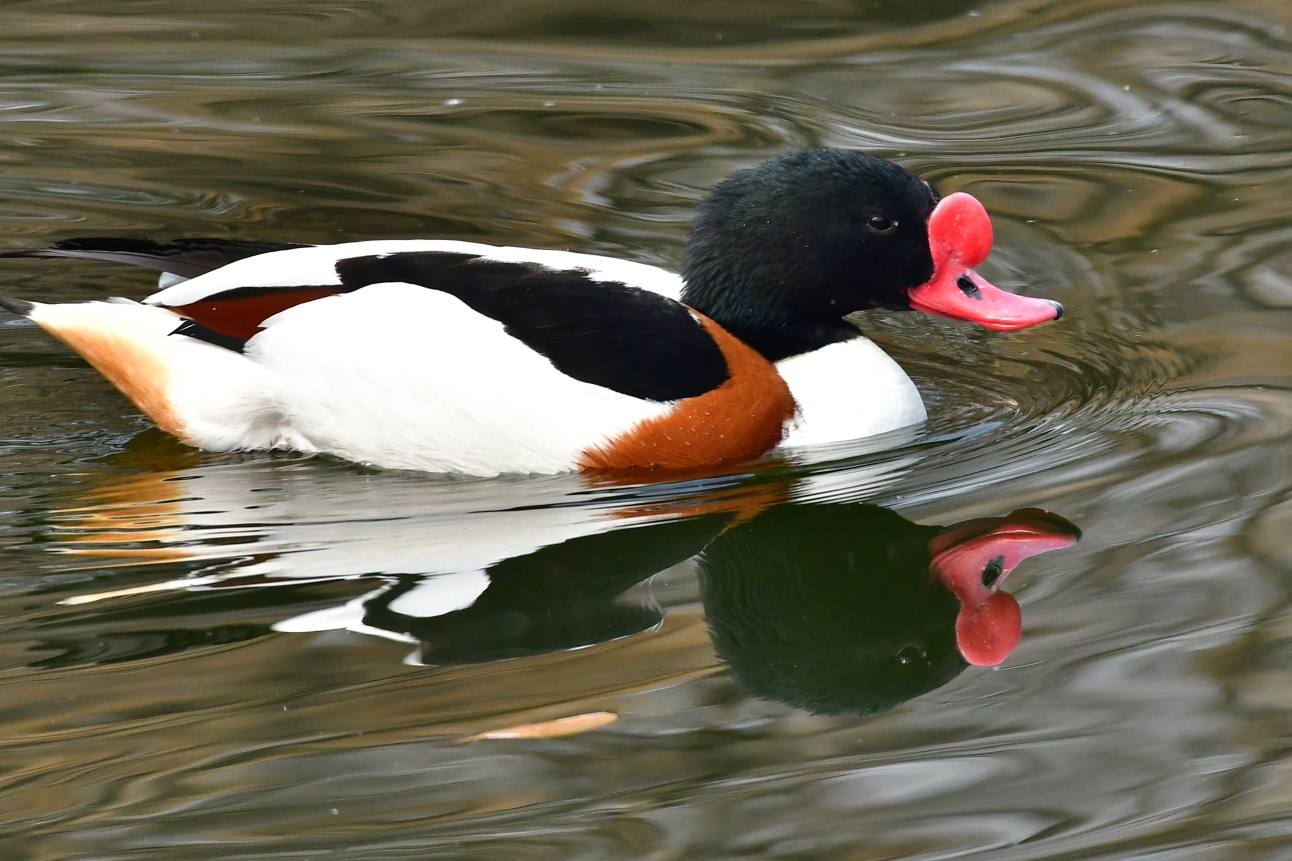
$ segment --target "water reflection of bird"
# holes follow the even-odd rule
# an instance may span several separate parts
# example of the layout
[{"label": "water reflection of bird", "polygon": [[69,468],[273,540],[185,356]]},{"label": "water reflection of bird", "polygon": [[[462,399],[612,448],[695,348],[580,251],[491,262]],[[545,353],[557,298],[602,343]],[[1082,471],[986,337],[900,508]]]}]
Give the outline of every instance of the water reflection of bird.
[{"label": "water reflection of bird", "polygon": [[1027,556],[1075,544],[1080,532],[1063,518],[1035,509],[1018,510],[1005,517],[974,520],[946,528],[917,525],[884,508],[860,503],[816,506],[777,506],[722,534],[699,556],[706,617],[718,652],[741,683],[754,694],[824,713],[869,713],[880,711],[947,683],[969,664],[994,665],[1004,661],[1022,634],[1018,602],[999,588],[1005,577]]},{"label": "water reflection of bird", "polygon": [[194,445],[217,451],[282,448],[325,452],[380,466],[482,474],[610,468],[688,468],[751,458],[780,443],[802,446],[859,438],[922,422],[926,414],[918,393],[903,371],[844,317],[874,307],[921,310],[1010,330],[1059,317],[1059,304],[1001,292],[972,271],[989,253],[993,231],[982,204],[963,192],[940,199],[927,183],[889,162],[855,151],[823,150],[776,158],[721,183],[700,208],[681,276],[645,265],[585,255],[442,241],[382,241],[299,248],[261,242],[73,240],[49,249],[22,249],[3,255],[120,260],[163,270],[163,289],[142,304],[124,301],[50,304],[0,299],[0,307],[32,319],[77,350],[165,430]]},{"label": "water reflection of bird", "polygon": [[1004,661],[1021,636],[1021,618],[1017,601],[999,588],[1007,575],[1026,557],[1075,544],[1080,532],[1061,517],[1031,508],[944,528],[914,524],[886,508],[857,503],[815,505],[777,504],[747,519],[717,513],[576,538],[497,563],[483,572],[476,595],[449,610],[444,581],[406,578],[335,611],[319,611],[278,624],[278,630],[318,630],[332,625],[384,632],[419,643],[416,662],[436,664],[490,661],[587,646],[644,631],[663,620],[659,609],[620,600],[623,593],[646,577],[698,553],[704,611],[717,652],[751,693],[819,712],[869,713],[885,709],[946,683],[969,664],[994,665]]},{"label": "water reflection of bird", "polygon": [[[882,507],[839,498],[839,483],[862,489],[880,466],[872,462],[796,478],[756,473],[663,485],[590,487],[577,475],[482,481],[430,481],[403,472],[357,476],[347,469],[305,461],[294,464],[233,464],[145,476],[112,486],[105,499],[54,516],[62,528],[55,546],[74,554],[131,554],[169,564],[185,558],[209,567],[181,579],[67,599],[73,605],[159,592],[248,593],[248,603],[268,608],[279,632],[353,631],[417,645],[407,662],[448,666],[547,655],[613,641],[626,641],[665,622],[662,609],[629,590],[675,564],[695,559],[704,613],[716,653],[755,694],[819,711],[874,712],[944,683],[968,665],[1001,663],[1020,638],[1019,605],[999,586],[1019,562],[1034,554],[1073,544],[1079,532],[1063,519],[1034,509],[942,527],[918,525]],[[357,579],[374,582],[367,591],[343,603],[294,614],[266,591],[280,585]],[[119,640],[111,660],[128,660],[142,641],[137,624],[151,613],[138,607],[125,631],[94,630],[95,652],[69,639],[47,645],[65,651],[55,662],[79,661]],[[179,649],[208,642],[199,632],[156,633],[146,638],[154,651],[171,636]],[[268,633],[241,623],[239,639]],[[825,499],[815,494],[817,479],[831,479]]]}]

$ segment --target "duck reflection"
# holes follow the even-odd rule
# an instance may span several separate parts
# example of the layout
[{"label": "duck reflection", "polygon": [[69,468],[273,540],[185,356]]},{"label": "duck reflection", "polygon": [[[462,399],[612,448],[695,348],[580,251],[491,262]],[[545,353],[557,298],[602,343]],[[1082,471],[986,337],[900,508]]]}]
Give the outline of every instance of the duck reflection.
[{"label": "duck reflection", "polygon": [[[726,516],[708,515],[692,519],[635,527],[571,540],[503,561],[484,572],[405,582],[349,605],[362,614],[361,627],[402,634],[419,646],[407,662],[426,664],[473,663],[520,657],[588,646],[652,629],[664,619],[660,608],[621,600],[623,593],[643,580],[700,552],[722,530]],[[276,624],[277,630],[306,630],[328,621],[354,623],[322,612]],[[452,607],[475,588],[462,586],[467,577],[482,588],[468,606]]]},{"label": "duck reflection", "polygon": [[874,714],[947,683],[969,665],[991,666],[1004,661],[1021,637],[1021,614],[1017,601],[1000,587],[1015,567],[1029,556],[1074,545],[1081,533],[1063,518],[1034,508],[944,527],[917,525],[886,508],[860,503],[806,505],[781,503],[744,519],[718,513],[572,539],[476,572],[398,582],[352,601],[346,607],[315,612],[278,623],[277,631],[306,631],[340,627],[395,637],[419,644],[409,663],[438,664],[486,662],[587,646],[651,629],[663,620],[660,608],[622,600],[624,592],[659,571],[696,556],[705,618],[717,653],[749,692],[819,713]]},{"label": "duck reflection", "polygon": [[[938,687],[970,666],[1003,662],[1021,637],[1020,606],[1001,586],[1017,565],[1032,555],[1073,545],[1080,532],[1063,518],[1033,508],[944,527],[915,524],[891,510],[847,497],[848,472],[727,476],[677,485],[598,489],[567,481],[430,483],[399,475],[358,476],[342,469],[278,465],[159,472],[112,488],[106,498],[64,513],[59,548],[70,554],[146,558],[190,572],[178,579],[66,599],[71,606],[127,597],[145,600],[121,612],[106,604],[68,622],[72,633],[44,642],[61,653],[43,665],[128,660],[283,632],[354,631],[415,645],[405,662],[443,667],[552,655],[617,640],[644,645],[668,615],[701,622],[685,602],[662,609],[651,597],[651,576],[680,565],[672,579],[697,586],[713,652],[695,640],[683,662],[693,669],[723,665],[752,694],[820,713],[874,713]],[[372,586],[344,603],[304,612],[291,610],[355,581]],[[236,632],[215,622],[236,609]],[[181,602],[152,594],[193,592]],[[93,644],[78,639],[93,627]]]},{"label": "duck reflection", "polygon": [[1004,661],[1021,636],[1021,615],[1016,599],[999,588],[1010,572],[1028,556],[1073,545],[1080,536],[1076,527],[1056,515],[1035,509],[1018,510],[1005,517],[972,520],[946,528],[918,525],[885,508],[862,504],[775,507],[717,537],[698,558],[705,613],[717,653],[744,687],[757,696],[783,701],[817,713],[875,713],[948,683],[970,664],[995,665]]}]

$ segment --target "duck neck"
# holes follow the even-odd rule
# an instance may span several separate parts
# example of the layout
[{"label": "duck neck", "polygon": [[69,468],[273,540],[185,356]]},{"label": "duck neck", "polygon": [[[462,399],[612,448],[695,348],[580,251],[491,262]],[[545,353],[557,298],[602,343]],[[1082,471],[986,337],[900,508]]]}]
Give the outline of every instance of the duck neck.
[{"label": "duck neck", "polygon": [[840,316],[830,319],[813,319],[802,314],[793,313],[792,309],[758,307],[752,302],[730,300],[733,295],[751,295],[707,287],[704,281],[693,281],[689,273],[683,273],[686,283],[681,295],[683,303],[709,318],[774,363],[790,357],[811,352],[831,344],[861,337],[861,331]]}]

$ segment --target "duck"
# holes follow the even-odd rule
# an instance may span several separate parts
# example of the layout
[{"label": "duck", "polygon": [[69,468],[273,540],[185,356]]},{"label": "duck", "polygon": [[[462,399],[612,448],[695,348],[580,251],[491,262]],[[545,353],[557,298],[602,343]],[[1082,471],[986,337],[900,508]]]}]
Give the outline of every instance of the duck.
[{"label": "duck", "polygon": [[160,271],[159,291],[141,301],[37,302],[0,297],[0,309],[24,316],[79,353],[160,428],[193,447],[216,452],[282,449],[330,455],[375,467],[482,476],[580,471],[687,470],[747,461],[778,447],[818,446],[920,425],[928,417],[919,392],[901,367],[864,335],[849,316],[868,309],[916,310],[1008,332],[1061,317],[1059,302],[1001,291],[975,271],[992,250],[992,223],[982,203],[964,191],[941,196],[924,180],[895,163],[859,150],[833,148],[787,153],[738,172],[716,185],[697,210],[680,272],[621,259],[566,251],[493,246],[466,241],[401,239],[306,245],[247,240],[90,238],[0,252],[0,257],[86,259],[130,263]]}]

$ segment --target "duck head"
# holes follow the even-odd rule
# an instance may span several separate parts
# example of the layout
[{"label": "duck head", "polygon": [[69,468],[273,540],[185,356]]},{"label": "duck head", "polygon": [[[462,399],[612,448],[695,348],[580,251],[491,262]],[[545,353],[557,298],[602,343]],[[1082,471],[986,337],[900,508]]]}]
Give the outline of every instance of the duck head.
[{"label": "duck head", "polygon": [[1060,317],[1063,309],[1058,302],[1020,296],[996,288],[973,271],[989,254],[993,239],[991,222],[980,202],[962,191],[941,199],[928,183],[892,162],[855,150],[827,149],[786,154],[737,173],[718,185],[703,203],[689,237],[683,301],[716,321],[774,362],[857,336],[857,329],[843,317],[870,308],[915,309],[941,316],[973,321],[995,330],[1013,330]]}]

